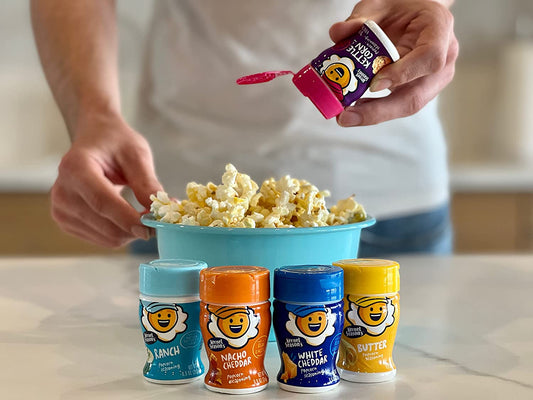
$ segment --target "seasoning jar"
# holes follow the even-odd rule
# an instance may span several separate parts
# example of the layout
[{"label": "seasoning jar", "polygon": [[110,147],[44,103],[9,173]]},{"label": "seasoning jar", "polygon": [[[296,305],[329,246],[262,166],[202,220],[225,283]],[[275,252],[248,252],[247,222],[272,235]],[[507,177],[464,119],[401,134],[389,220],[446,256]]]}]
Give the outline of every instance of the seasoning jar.
[{"label": "seasoning jar", "polygon": [[296,265],[274,269],[274,301],[273,324],[281,360],[281,367],[277,377],[278,385],[285,390],[303,393],[313,393],[327,391],[338,385],[340,378],[335,364],[343,325],[343,269],[329,265]]},{"label": "seasoning jar", "polygon": [[296,73],[289,71],[272,71],[246,76],[238,79],[237,84],[251,84],[269,81],[280,75],[294,74],[292,81],[302,94],[309,98],[327,120],[341,113],[345,107],[351,105],[365,94],[374,76],[385,66],[398,60],[400,56],[395,46],[380,27],[373,20],[367,20],[356,34],[349,38],[344,40],[325,50],[309,63]]},{"label": "seasoning jar", "polygon": [[204,381],[207,388],[215,392],[235,394],[244,394],[257,392],[266,388],[269,380],[264,365],[264,361],[271,321],[270,306],[270,277],[268,268],[252,266],[217,266],[202,270],[200,276],[200,323],[209,365]]},{"label": "seasoning jar", "polygon": [[200,359],[202,340],[199,319],[200,304],[199,297],[199,275],[201,270],[207,267],[206,263],[201,261],[177,259],[162,259],[140,264],[139,270],[139,286],[140,292],[139,315],[146,349],[148,357],[143,369],[143,375],[149,382],[168,384],[176,384],[185,383],[196,379],[204,373],[204,367]]},{"label": "seasoning jar", "polygon": [[344,269],[345,304],[344,308],[345,320],[337,364],[342,379],[357,382],[381,382],[393,379],[396,374],[396,369],[392,355],[400,314],[399,295],[400,284],[399,265],[396,261],[376,259],[349,259],[332,263]]}]

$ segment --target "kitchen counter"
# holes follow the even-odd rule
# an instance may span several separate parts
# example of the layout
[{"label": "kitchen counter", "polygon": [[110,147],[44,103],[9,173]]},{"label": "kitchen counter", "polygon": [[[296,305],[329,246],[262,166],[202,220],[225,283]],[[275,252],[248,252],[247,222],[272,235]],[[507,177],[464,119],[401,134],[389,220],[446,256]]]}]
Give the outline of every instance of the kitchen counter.
[{"label": "kitchen counter", "polygon": [[[146,355],[137,318],[138,296],[138,265],[143,259],[126,256],[111,257],[47,258],[0,258],[0,352],[3,361],[0,367],[0,399],[185,399],[228,398],[228,395],[216,394],[204,389],[202,380],[182,385],[159,385],[146,382],[141,373]],[[394,355],[399,374],[393,382],[378,384],[358,384],[344,381],[335,389],[319,395],[321,399],[533,399],[533,304],[531,297],[533,286],[533,255],[493,256],[473,256],[439,257],[397,257],[401,264],[401,316]],[[256,399],[291,399],[303,396],[278,389],[275,378],[280,365],[275,343],[268,343],[266,365],[271,381],[266,390],[252,395]]]}]

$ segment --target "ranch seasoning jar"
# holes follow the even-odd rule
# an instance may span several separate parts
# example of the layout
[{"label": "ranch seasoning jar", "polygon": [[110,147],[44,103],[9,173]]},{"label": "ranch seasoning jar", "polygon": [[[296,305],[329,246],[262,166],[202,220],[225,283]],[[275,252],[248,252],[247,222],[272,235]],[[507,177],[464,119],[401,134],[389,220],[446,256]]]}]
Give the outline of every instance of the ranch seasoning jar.
[{"label": "ranch seasoning jar", "polygon": [[343,325],[343,272],[341,268],[329,265],[300,265],[277,268],[274,272],[274,301],[273,324],[282,364],[277,379],[279,386],[285,390],[303,393],[315,393],[329,390],[337,386],[340,380],[335,363]]},{"label": "ranch seasoning jar", "polygon": [[344,269],[345,302],[344,307],[345,320],[337,364],[342,379],[357,382],[381,382],[393,379],[396,374],[396,368],[392,356],[395,339],[400,315],[399,294],[400,285],[399,264],[395,261],[375,259],[350,259],[332,263]]},{"label": "ranch seasoning jar", "polygon": [[356,34],[344,40],[325,50],[309,63],[296,73],[289,71],[270,71],[243,77],[237,80],[237,84],[251,84],[269,81],[280,75],[293,74],[293,82],[303,95],[309,98],[327,120],[341,113],[345,107],[351,105],[365,94],[374,76],[385,66],[398,60],[400,56],[395,46],[380,27],[373,21],[367,20]]},{"label": "ranch seasoning jar", "polygon": [[202,270],[200,276],[200,296],[201,300],[200,323],[209,365],[204,381],[207,388],[215,392],[235,394],[245,394],[257,392],[266,388],[269,380],[264,365],[264,360],[270,327],[271,318],[270,309],[270,274],[267,268],[253,266],[217,266]]},{"label": "ranch seasoning jar", "polygon": [[200,270],[206,268],[207,264],[201,261],[174,259],[162,259],[139,265],[139,287],[140,291],[139,314],[145,346],[147,353],[147,360],[144,366],[143,375],[148,381],[156,383],[173,384],[185,383],[198,378],[203,374],[204,368],[200,358],[202,340],[199,322],[200,303],[198,290]]}]

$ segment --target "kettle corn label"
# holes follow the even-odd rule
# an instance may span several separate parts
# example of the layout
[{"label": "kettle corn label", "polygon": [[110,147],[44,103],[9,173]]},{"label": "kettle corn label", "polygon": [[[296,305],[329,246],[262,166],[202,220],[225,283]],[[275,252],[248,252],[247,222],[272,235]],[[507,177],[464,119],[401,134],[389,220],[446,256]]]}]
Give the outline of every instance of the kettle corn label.
[{"label": "kettle corn label", "polygon": [[338,367],[348,371],[362,373],[378,373],[394,371],[395,367],[392,357],[392,352],[400,314],[399,301],[399,294],[392,296],[367,296],[363,297],[348,295],[344,303],[345,322],[339,352]]},{"label": "kettle corn label", "polygon": [[312,60],[311,65],[320,75],[338,99],[344,106],[348,106],[361,97],[368,87],[372,78],[385,66],[393,62],[391,57],[374,32],[364,24],[360,31],[353,37],[340,42],[322,52],[319,56]]}]

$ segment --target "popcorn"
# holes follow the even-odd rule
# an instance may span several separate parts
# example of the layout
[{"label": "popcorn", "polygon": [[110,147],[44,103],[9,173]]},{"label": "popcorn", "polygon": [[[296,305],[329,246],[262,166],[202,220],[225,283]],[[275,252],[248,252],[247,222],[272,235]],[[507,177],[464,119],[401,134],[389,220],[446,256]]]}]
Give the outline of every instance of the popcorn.
[{"label": "popcorn", "polygon": [[187,199],[181,200],[170,199],[167,193],[161,191],[150,197],[152,203],[150,209],[156,220],[169,223],[188,225],[223,227],[264,228],[310,227],[338,225],[362,221],[366,219],[366,213],[362,205],[356,202],[354,196],[341,200],[328,211],[325,199],[330,196],[330,192],[326,190],[321,191],[314,185],[305,180],[294,179],[287,175],[277,180],[270,178],[264,181],[261,187],[247,175],[239,172],[232,164],[227,164],[222,179],[222,184],[218,186],[211,182],[204,185],[193,182],[188,183],[186,189]]}]

